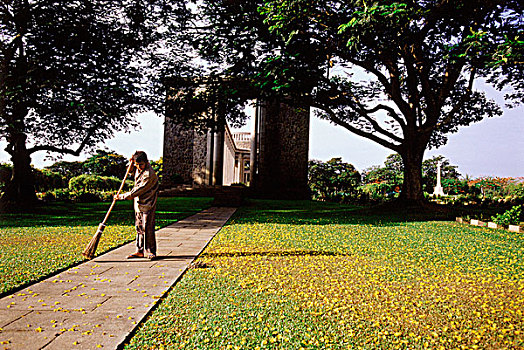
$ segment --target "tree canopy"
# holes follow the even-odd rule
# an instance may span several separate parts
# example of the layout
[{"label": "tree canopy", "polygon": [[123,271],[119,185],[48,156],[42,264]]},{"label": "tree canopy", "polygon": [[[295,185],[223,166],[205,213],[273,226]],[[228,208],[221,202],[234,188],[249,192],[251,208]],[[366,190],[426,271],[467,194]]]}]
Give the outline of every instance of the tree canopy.
[{"label": "tree canopy", "polygon": [[361,175],[352,164],[343,162],[341,158],[333,158],[325,162],[317,160],[312,160],[309,162],[308,177],[309,186],[315,199],[333,201],[341,201],[354,200],[358,194],[357,189],[361,182]]},{"label": "tree canopy", "polygon": [[77,155],[112,136],[116,131],[127,130],[137,124],[133,115],[142,110],[152,108],[151,103],[157,101],[151,93],[151,81],[146,80],[149,72],[144,67],[144,63],[151,62],[154,45],[160,40],[164,23],[169,23],[183,11],[183,2],[158,0],[137,0],[104,1],[100,0],[59,2],[47,0],[9,0],[0,4],[0,138],[7,141],[6,151],[10,154],[13,165],[13,175],[11,183],[5,189],[3,200],[31,201],[35,198],[30,169],[30,158],[33,153],[43,151]]},{"label": "tree canopy", "polygon": [[85,174],[97,175],[106,176],[111,176],[119,178],[125,173],[127,167],[128,161],[124,156],[117,154],[113,151],[107,151],[99,149],[90,157],[83,162],[82,167]]},{"label": "tree canopy", "polygon": [[205,29],[197,34],[206,41],[194,41],[203,59],[213,63],[213,74],[243,78],[257,97],[271,98],[276,96],[298,104],[316,107],[320,116],[357,134],[392,150],[401,156],[404,166],[404,180],[402,196],[405,200],[419,202],[423,200],[422,185],[422,162],[425,149],[445,144],[449,133],[457,132],[459,127],[502,114],[501,108],[473,84],[479,78],[485,79],[500,89],[511,87],[516,89],[509,102],[521,102],[523,30],[521,17],[523,6],[519,0],[467,0],[372,1],[268,0],[249,3],[225,1],[202,1]]}]

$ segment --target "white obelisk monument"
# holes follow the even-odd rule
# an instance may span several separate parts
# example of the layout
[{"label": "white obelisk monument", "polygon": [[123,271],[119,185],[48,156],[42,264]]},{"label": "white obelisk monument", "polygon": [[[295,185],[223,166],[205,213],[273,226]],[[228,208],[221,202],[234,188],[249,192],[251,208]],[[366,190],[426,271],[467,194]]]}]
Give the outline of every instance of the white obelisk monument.
[{"label": "white obelisk monument", "polygon": [[433,196],[445,196],[441,183],[441,163],[439,160],[437,163],[437,181],[436,186],[434,189]]}]

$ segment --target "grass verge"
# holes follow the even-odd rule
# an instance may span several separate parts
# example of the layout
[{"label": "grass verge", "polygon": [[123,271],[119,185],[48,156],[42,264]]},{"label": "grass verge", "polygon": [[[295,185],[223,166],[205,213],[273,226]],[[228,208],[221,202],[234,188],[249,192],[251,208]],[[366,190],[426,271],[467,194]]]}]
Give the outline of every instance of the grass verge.
[{"label": "grass verge", "polygon": [[[81,253],[95,232],[99,223],[103,219],[110,203],[89,203],[85,204],[60,203],[42,207],[40,212],[29,214],[0,214],[0,296],[41,279],[63,269],[83,261]],[[134,214],[131,201],[116,202],[97,250],[97,255],[135,239],[134,222]],[[157,206],[156,223],[158,229],[210,206],[211,198],[175,198],[159,198]]]},{"label": "grass verge", "polygon": [[199,259],[199,266],[208,268],[191,269],[141,327],[127,345],[127,349],[334,349],[358,348],[371,349],[459,349],[464,348],[511,349],[524,347],[524,242],[521,236],[503,231],[468,226],[446,221],[436,221],[421,213],[390,210],[386,212],[323,203],[252,201],[252,205],[240,209],[235,216],[217,235]]}]

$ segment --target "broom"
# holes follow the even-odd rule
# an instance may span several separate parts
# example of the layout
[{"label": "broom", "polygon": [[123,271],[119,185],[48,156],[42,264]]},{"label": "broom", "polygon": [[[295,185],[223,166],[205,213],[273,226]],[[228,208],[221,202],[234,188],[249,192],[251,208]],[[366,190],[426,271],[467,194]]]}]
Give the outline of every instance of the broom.
[{"label": "broom", "polygon": [[[116,202],[116,198],[113,198],[113,201],[102,222],[100,223],[96,232],[85,249],[82,254],[85,258],[90,259],[94,257],[100,238],[105,228],[105,224],[108,219],[111,212]],[[119,195],[123,188],[128,175],[130,172],[134,162],[130,162],[125,175],[123,179],[119,189],[116,195],[117,196]]]}]

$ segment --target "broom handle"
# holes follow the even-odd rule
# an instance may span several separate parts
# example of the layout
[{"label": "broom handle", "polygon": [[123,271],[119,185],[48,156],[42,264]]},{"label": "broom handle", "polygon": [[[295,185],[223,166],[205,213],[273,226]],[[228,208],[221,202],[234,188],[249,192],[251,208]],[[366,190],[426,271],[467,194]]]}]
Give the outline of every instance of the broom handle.
[{"label": "broom handle", "polygon": [[[116,195],[119,195],[123,188],[128,175],[130,172],[133,165],[133,162],[130,162],[125,175],[123,179],[119,189]],[[114,197],[111,205],[104,219],[101,224],[105,226],[105,224],[115,204],[116,200]]]}]

